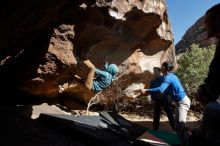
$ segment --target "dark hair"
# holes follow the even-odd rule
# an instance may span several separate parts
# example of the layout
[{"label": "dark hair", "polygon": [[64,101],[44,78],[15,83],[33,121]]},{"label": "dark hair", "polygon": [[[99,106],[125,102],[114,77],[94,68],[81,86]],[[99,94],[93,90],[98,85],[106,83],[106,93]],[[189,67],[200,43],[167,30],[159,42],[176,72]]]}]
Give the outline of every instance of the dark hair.
[{"label": "dark hair", "polygon": [[154,67],[153,70],[157,70],[160,71],[162,70],[158,67]]},{"label": "dark hair", "polygon": [[174,68],[174,66],[172,62],[168,61],[164,62],[163,61],[162,68],[164,68],[169,71],[172,71]]},{"label": "dark hair", "polygon": [[220,15],[220,3],[215,5],[214,6],[207,10],[205,14],[207,15],[208,13],[212,21],[213,21],[213,20],[217,23],[215,24],[217,28],[219,24],[220,26],[220,21],[219,23],[220,19],[219,21],[218,18]]}]

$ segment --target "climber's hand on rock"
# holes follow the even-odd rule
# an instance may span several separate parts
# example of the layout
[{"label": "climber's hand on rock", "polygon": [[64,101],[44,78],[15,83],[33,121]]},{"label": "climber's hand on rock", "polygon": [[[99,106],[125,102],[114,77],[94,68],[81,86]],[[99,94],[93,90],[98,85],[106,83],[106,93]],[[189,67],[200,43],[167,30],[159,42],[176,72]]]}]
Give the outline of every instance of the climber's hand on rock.
[{"label": "climber's hand on rock", "polygon": [[65,90],[63,86],[61,85],[57,86],[59,87],[59,91],[57,92],[61,93]]}]

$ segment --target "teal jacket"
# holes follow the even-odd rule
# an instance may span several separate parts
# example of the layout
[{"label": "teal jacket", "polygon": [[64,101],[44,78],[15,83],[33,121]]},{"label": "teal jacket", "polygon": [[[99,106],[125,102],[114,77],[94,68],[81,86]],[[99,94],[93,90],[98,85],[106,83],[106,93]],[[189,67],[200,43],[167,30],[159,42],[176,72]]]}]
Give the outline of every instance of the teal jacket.
[{"label": "teal jacket", "polygon": [[96,74],[96,79],[94,79],[93,84],[93,89],[92,87],[93,92],[97,93],[103,90],[109,86],[115,78],[116,73],[118,72],[118,68],[117,65],[113,64],[110,64],[109,67],[106,63],[105,68],[105,70],[103,71],[96,68],[95,72]]}]

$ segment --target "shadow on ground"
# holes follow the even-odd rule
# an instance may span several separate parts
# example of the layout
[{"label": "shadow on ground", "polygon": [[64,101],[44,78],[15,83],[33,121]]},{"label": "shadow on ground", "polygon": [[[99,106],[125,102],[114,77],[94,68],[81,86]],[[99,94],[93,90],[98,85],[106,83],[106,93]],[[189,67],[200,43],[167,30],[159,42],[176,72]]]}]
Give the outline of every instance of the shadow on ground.
[{"label": "shadow on ground", "polygon": [[[165,131],[174,132],[170,126],[168,121],[161,121],[160,124],[159,130],[161,131]],[[151,121],[134,121],[134,123],[144,126],[145,127],[149,127],[147,128],[152,129],[153,125],[152,119]],[[194,128],[198,126],[198,122],[196,121],[187,121],[187,126],[192,127],[190,128]]]}]

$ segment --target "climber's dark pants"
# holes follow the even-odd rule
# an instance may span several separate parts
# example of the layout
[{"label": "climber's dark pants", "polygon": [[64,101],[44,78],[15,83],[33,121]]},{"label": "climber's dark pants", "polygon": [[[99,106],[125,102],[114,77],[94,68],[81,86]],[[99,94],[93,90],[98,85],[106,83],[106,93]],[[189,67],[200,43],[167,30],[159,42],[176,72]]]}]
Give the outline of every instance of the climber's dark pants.
[{"label": "climber's dark pants", "polygon": [[154,108],[154,112],[153,127],[154,130],[158,130],[160,121],[161,109],[161,107],[163,107],[166,113],[169,120],[170,125],[174,131],[175,128],[174,123],[174,118],[172,110],[170,104],[168,100],[160,99],[155,99],[157,100],[153,100],[155,101]]}]

